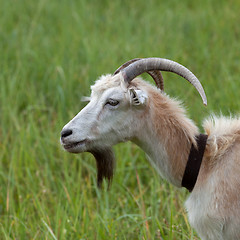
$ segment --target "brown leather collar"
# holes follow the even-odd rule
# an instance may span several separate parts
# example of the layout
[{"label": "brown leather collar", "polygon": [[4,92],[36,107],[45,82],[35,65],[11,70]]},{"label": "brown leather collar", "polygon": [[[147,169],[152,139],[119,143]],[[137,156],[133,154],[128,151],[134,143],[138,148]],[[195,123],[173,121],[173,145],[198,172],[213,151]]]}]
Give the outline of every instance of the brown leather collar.
[{"label": "brown leather collar", "polygon": [[197,180],[202,161],[208,136],[209,135],[201,134],[197,136],[196,137],[197,146],[198,148],[197,149],[192,145],[185,170],[182,181],[182,186],[186,188],[191,192],[193,189]]}]

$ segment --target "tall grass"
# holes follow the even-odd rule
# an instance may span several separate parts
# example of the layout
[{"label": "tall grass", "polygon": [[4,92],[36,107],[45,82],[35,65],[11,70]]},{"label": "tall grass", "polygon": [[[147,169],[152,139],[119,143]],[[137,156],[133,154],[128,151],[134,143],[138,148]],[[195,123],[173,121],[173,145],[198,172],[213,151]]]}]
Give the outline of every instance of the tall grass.
[{"label": "tall grass", "polygon": [[189,84],[170,73],[165,73],[166,92],[170,95],[182,99],[191,117],[200,125],[202,119],[212,112],[227,114],[238,114],[240,107],[239,95],[240,35],[240,2],[236,0],[226,1],[222,0],[180,1],[174,0],[164,1],[150,0],[146,1],[70,0],[34,1],[0,0],[0,233],[0,239],[168,239],[199,239],[189,225],[183,203],[188,194],[184,189],[179,190],[163,181],[148,164],[142,151],[132,144],[121,144],[115,147],[117,167],[113,183],[109,192],[106,187],[101,192],[96,186],[96,174],[94,158],[88,154],[72,155],[63,151],[59,143],[59,134],[63,125],[73,117],[83,106],[80,100],[82,95],[88,95],[90,86],[99,75],[113,71],[126,60],[137,57],[155,56],[173,59],[183,64],[193,71],[204,85],[208,99],[208,108],[203,107],[199,96]]}]

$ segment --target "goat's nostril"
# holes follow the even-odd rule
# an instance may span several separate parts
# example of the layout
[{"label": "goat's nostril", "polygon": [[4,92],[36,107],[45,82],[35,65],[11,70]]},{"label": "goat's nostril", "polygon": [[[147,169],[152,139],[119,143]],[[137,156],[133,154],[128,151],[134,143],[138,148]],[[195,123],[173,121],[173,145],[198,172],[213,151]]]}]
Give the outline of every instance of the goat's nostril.
[{"label": "goat's nostril", "polygon": [[68,129],[64,130],[61,132],[61,138],[65,138],[71,135],[72,134],[72,130]]}]

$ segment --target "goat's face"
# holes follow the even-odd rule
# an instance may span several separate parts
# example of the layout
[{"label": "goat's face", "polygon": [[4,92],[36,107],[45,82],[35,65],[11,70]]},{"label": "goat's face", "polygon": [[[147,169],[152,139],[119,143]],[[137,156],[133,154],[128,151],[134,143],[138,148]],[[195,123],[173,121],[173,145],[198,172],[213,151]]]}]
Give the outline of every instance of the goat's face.
[{"label": "goat's face", "polygon": [[65,150],[73,153],[101,151],[103,149],[108,149],[115,144],[129,140],[132,138],[137,130],[136,119],[136,111],[138,113],[142,111],[147,99],[147,94],[143,91],[138,89],[128,88],[122,79],[120,74],[113,76],[109,75],[101,77],[92,88],[92,91],[90,101],[69,123],[65,125],[61,133],[61,143]]},{"label": "goat's face", "polygon": [[134,83],[136,77],[146,72],[152,77],[159,88],[163,91],[163,79],[160,71],[166,71],[173,72],[187,79],[199,92],[205,105],[207,100],[202,86],[193,73],[183,66],[171,60],[159,58],[148,58],[146,59],[133,59],[125,63],[116,70],[114,74],[101,77],[92,87],[92,91],[89,104],[78,113],[63,129],[61,133],[61,143],[65,150],[73,153],[90,152],[95,156],[98,170],[98,184],[101,184],[104,177],[111,181],[113,174],[114,158],[111,147],[117,143],[129,140],[133,140],[138,141],[140,129],[144,127],[147,122],[143,123],[140,119],[147,119],[143,117],[148,108],[146,103],[149,95],[152,100],[151,92],[147,90],[142,80],[139,84]]}]

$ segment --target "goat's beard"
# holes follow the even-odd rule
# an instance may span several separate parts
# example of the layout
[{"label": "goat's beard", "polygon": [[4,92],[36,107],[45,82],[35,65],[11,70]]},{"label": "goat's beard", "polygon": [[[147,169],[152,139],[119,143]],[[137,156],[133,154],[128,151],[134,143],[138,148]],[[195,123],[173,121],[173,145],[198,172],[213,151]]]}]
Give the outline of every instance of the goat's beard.
[{"label": "goat's beard", "polygon": [[115,164],[115,157],[112,148],[108,148],[104,149],[100,149],[88,151],[93,154],[96,160],[97,172],[97,186],[100,188],[102,184],[104,178],[108,180],[108,186],[110,186],[113,176]]}]

